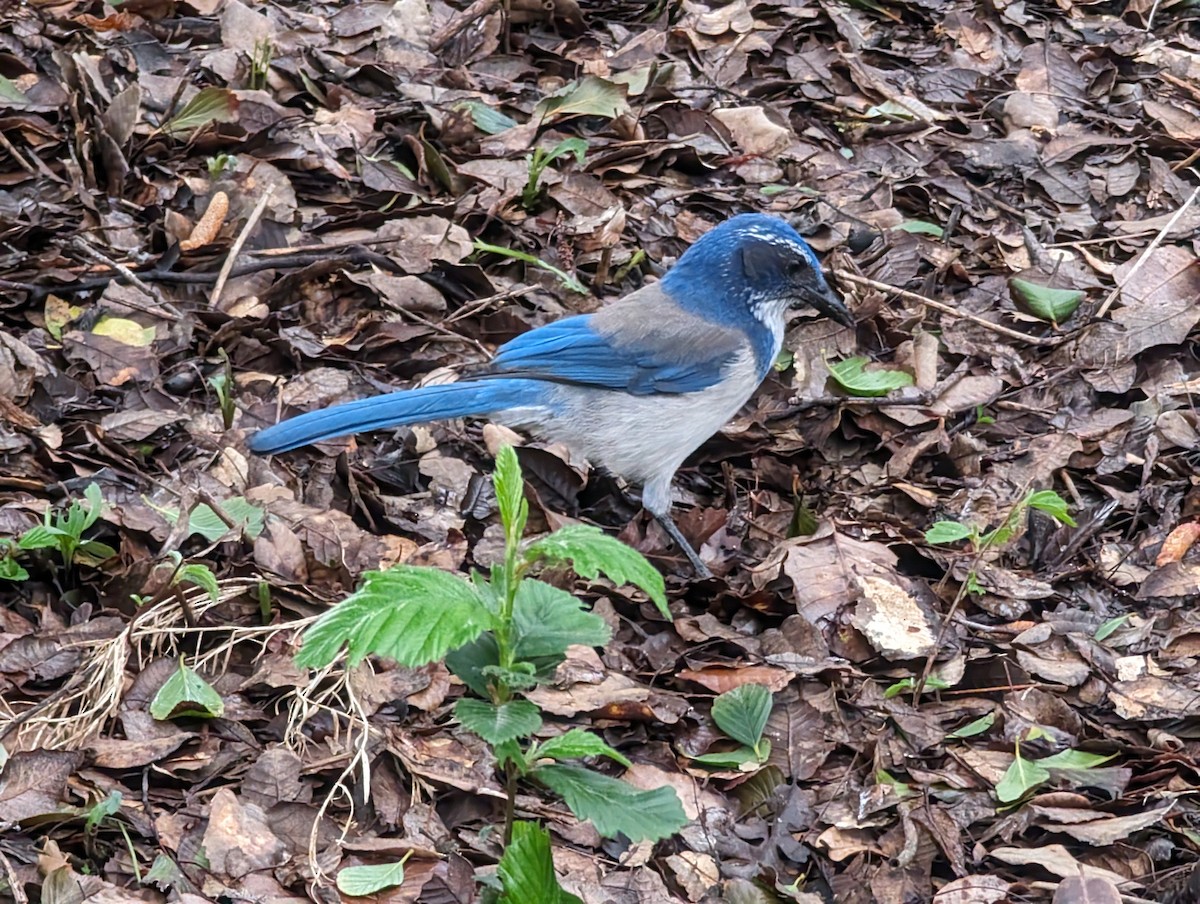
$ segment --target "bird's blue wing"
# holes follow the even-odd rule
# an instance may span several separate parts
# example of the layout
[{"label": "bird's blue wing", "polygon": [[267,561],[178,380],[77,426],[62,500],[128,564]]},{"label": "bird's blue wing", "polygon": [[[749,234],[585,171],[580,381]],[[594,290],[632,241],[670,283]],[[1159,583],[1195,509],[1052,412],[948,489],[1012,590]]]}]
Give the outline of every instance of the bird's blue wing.
[{"label": "bird's blue wing", "polygon": [[656,286],[654,293],[638,292],[596,314],[568,317],[523,334],[500,348],[489,369],[492,376],[523,376],[628,392],[635,395],[686,393],[700,391],[718,382],[727,366],[746,348],[737,333],[683,312],[673,303],[665,305]]}]

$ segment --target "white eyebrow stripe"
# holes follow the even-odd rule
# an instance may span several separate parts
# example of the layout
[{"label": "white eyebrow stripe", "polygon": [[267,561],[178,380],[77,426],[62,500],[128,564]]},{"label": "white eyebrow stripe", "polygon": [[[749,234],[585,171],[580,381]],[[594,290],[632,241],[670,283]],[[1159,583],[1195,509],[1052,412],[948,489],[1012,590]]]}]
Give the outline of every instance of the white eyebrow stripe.
[{"label": "white eyebrow stripe", "polygon": [[754,227],[745,231],[746,235],[766,242],[775,246],[789,249],[807,258],[809,256],[804,246],[786,237]]}]

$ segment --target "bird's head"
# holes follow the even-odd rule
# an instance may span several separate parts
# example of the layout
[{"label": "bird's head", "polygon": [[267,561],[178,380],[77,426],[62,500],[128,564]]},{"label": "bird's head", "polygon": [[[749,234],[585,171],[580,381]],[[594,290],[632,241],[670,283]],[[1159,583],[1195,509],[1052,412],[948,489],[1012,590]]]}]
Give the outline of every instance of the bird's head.
[{"label": "bird's head", "polygon": [[662,281],[662,287],[682,305],[712,320],[734,322],[749,313],[768,327],[782,323],[786,309],[805,305],[844,325],[854,326],[853,316],[826,281],[814,252],[798,233],[782,218],[761,214],[742,214],[726,220],[696,240]]}]

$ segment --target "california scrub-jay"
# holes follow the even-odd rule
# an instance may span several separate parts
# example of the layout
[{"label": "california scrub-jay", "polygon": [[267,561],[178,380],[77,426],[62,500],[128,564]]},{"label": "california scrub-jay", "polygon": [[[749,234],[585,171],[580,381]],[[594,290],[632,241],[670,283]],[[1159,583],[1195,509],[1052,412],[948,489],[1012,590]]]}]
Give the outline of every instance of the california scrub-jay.
[{"label": "california scrub-jay", "polygon": [[592,314],[573,316],[536,328],[501,346],[489,365],[450,384],[428,386],[367,398],[300,415],[250,436],[248,447],[259,454],[277,453],[337,436],[463,416],[483,416],[569,446],[595,464],[643,486],[643,503],[703,578],[711,574],[670,517],[672,476],[687,457],[731,418],[766,377],[781,349],[787,309],[805,304],[844,325],[854,326],[852,315],[826,282],[814,252],[790,225],[773,215],[742,214],[723,222],[697,240],[658,283],[647,285]]}]

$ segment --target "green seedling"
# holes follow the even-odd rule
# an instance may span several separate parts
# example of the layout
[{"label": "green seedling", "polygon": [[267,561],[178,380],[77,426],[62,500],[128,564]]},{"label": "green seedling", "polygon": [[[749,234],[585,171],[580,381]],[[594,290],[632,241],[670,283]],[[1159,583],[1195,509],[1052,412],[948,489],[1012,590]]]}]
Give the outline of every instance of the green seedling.
[{"label": "green seedling", "polygon": [[580,819],[587,819],[606,837],[623,835],[632,840],[658,840],[675,832],[687,822],[675,790],[665,787],[647,791],[573,761],[602,757],[627,767],[631,763],[597,736],[576,728],[548,737],[541,711],[524,693],[550,681],[570,645],[604,646],[612,638],[608,624],[569,592],[531,576],[541,566],[570,564],[579,576],[593,580],[603,574],[616,583],[640,587],[663,615],[669,618],[662,575],[638,552],[591,526],[572,525],[526,544],[522,540],[529,512],[515,450],[504,446],[497,456],[494,482],[504,533],[504,557],[486,576],[475,572],[469,578],[434,568],[403,564],[365,575],[362,587],[307,628],[296,661],[301,667],[326,668],[345,650],[350,666],[372,653],[414,668],[442,660],[471,692],[454,706],[458,722],[490,745],[506,781],[505,842],[540,850],[541,842],[518,831],[514,819],[517,784],[531,782],[554,791]]}]

